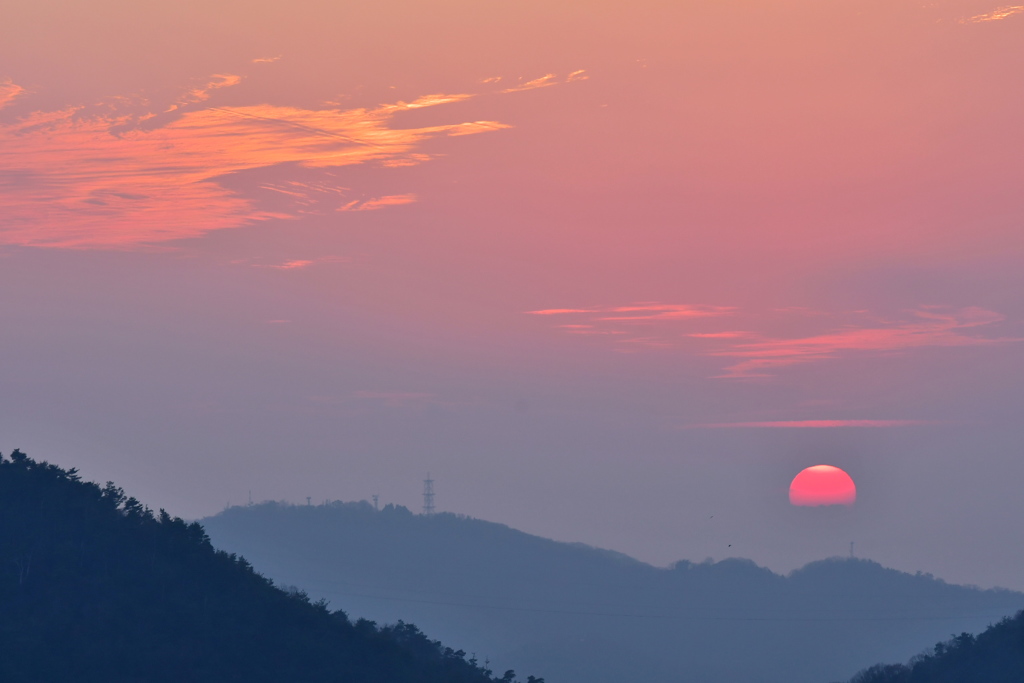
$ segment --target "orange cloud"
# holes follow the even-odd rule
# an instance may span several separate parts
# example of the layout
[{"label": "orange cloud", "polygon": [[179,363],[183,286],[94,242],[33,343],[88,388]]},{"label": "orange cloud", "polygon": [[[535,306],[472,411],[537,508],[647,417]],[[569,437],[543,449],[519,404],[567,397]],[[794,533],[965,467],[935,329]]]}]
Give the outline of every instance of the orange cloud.
[{"label": "orange cloud", "polygon": [[355,200],[348,203],[338,208],[338,211],[367,211],[376,210],[390,206],[394,206],[414,203],[416,200],[416,194],[404,194],[400,195],[389,195],[363,201]]},{"label": "orange cloud", "polygon": [[167,110],[167,113],[188,105],[206,101],[211,98],[211,92],[220,89],[234,86],[240,83],[242,79],[240,76],[231,74],[215,74],[211,76],[212,80],[202,87],[190,90],[175,104],[171,105]]},{"label": "orange cloud", "polygon": [[535,89],[552,86],[557,84],[556,78],[556,74],[547,74],[541,77],[501,91],[504,93],[509,93]]},{"label": "orange cloud", "polygon": [[[500,91],[503,93],[511,93],[537,89],[557,85],[560,83],[556,74],[549,73],[543,76]],[[571,73],[562,82],[567,83],[588,79],[584,70],[578,70]],[[500,81],[500,77],[484,79],[484,83]]]},{"label": "orange cloud", "polygon": [[0,108],[2,108],[11,102],[25,92],[24,88],[15,84],[10,79],[4,81],[0,81]]},{"label": "orange cloud", "polygon": [[268,267],[276,269],[285,270],[299,269],[307,267],[313,264],[314,260],[291,260],[280,264],[268,266]]},{"label": "orange cloud", "polygon": [[963,21],[962,23],[979,23],[1003,20],[1016,14],[1024,12],[1024,5],[1018,6],[1005,6],[997,9],[990,12],[973,16]]},{"label": "orange cloud", "polygon": [[436,93],[422,96],[411,102],[400,101],[396,103],[382,105],[379,110],[387,112],[392,111],[412,110],[439,105],[460,102],[470,99],[474,96],[470,94],[450,94]]},{"label": "orange cloud", "polygon": [[512,127],[510,125],[489,121],[474,121],[451,126],[447,133],[451,137],[481,133],[499,130]]},{"label": "orange cloud", "polygon": [[746,358],[727,368],[727,372],[719,377],[736,378],[768,376],[767,370],[790,365],[834,358],[845,352],[867,352],[900,351],[913,348],[979,346],[1022,340],[1005,338],[989,338],[964,334],[963,330],[987,325],[1004,320],[1002,314],[972,306],[954,313],[940,313],[927,309],[914,311],[916,320],[883,327],[848,327],[829,333],[793,339],[772,339],[734,345],[730,348],[714,352],[710,355]]},{"label": "orange cloud", "polygon": [[[416,149],[427,140],[440,136],[474,134],[508,127],[498,122],[475,122],[402,129],[390,128],[390,121],[399,111],[460,101],[469,95],[430,95],[417,100],[386,105],[374,109],[314,110],[266,105],[238,107],[208,107],[182,113],[162,127],[146,131],[134,126],[133,117],[86,116],[81,109],[37,113],[14,124],[0,125],[0,175],[17,179],[0,198],[0,244],[86,248],[132,248],[201,235],[213,230],[237,227],[256,220],[292,215],[257,211],[252,201],[224,188],[218,178],[245,170],[290,164],[321,169],[373,162],[421,162],[425,157]],[[208,95],[211,88],[228,87],[238,77],[220,76],[205,87],[191,91],[180,102],[195,102]],[[394,195],[364,202],[369,210],[414,201],[412,195]],[[16,97],[15,86],[2,91]]]}]

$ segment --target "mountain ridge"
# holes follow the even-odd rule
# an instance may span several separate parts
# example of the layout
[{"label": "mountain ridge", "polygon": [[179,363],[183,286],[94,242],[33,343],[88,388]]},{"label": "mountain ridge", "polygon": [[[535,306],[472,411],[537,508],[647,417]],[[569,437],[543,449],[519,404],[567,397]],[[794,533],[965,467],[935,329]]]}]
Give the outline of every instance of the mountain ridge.
[{"label": "mountain ridge", "polygon": [[565,683],[616,683],[625,679],[667,683],[680,679],[807,683],[845,679],[874,662],[905,659],[954,631],[976,631],[1024,606],[1024,594],[1002,589],[984,590],[950,584],[925,574],[907,574],[864,559],[834,558],[817,561],[782,576],[742,558],[696,563],[684,560],[662,569],[613,551],[531,535],[500,524],[444,512],[426,517],[392,505],[378,511],[365,502],[305,506],[271,502],[247,507],[229,508],[203,522],[219,545],[246,554],[270,574],[326,599],[344,603],[354,613],[387,623],[403,613],[433,635],[485,655],[503,667],[543,671],[549,680]]}]

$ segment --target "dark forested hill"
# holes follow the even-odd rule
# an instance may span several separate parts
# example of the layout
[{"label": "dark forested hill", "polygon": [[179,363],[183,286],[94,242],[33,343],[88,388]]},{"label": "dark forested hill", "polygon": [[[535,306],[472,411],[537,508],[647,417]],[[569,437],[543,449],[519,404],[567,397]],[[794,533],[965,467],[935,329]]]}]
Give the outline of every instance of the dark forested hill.
[{"label": "dark forested hill", "polygon": [[433,635],[490,659],[495,668],[540,671],[553,683],[677,683],[682,680],[698,683],[817,683],[844,679],[878,661],[902,661],[952,633],[975,632],[1024,607],[1024,594],[1007,591],[986,591],[947,584],[930,576],[901,573],[864,560],[839,559],[815,562],[785,577],[738,558],[714,563],[681,562],[671,568],[657,568],[613,552],[531,536],[502,525],[447,514],[417,515],[393,505],[377,511],[367,503],[297,506],[271,503],[229,509],[202,522],[217,546],[243,553],[272,577],[344,606],[351,614],[388,622],[403,616]]},{"label": "dark forested hill", "polygon": [[908,665],[876,665],[855,676],[851,683],[1019,683],[1024,680],[1024,611],[1011,618],[1007,618],[994,625],[977,636],[965,633],[938,644],[930,652],[914,657]]},{"label": "dark forested hill", "polygon": [[112,484],[103,487],[81,481],[75,472],[35,462],[16,451],[8,458],[0,457],[0,681],[7,683],[158,683],[328,683],[491,683],[489,672],[404,624],[380,628],[366,621],[351,622],[342,611],[330,612],[323,603],[311,603],[303,594],[277,589],[240,557],[214,550],[199,523],[188,524],[161,511],[156,515]]}]

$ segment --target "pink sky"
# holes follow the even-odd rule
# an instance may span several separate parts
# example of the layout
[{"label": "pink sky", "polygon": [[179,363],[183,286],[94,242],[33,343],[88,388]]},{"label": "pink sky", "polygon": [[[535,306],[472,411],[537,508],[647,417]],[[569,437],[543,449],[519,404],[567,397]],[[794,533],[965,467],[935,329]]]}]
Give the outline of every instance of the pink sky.
[{"label": "pink sky", "polygon": [[[1024,330],[1022,239],[1024,152],[1024,8],[977,0],[921,3],[882,1],[575,2],[163,2],[18,0],[0,29],[0,309],[4,316],[0,451],[15,447],[125,485],[155,505],[196,517],[243,498],[366,498],[372,494],[416,508],[419,478],[432,471],[442,507],[552,536],[615,548],[658,563],[738,553],[781,569],[844,549],[850,540],[883,562],[981,584],[1017,582],[1023,532],[1006,528],[991,544],[950,520],[1007,519],[1024,512],[1010,483],[1024,475],[1017,453]],[[836,530],[790,514],[785,490],[796,471],[830,459],[854,475],[861,493],[835,549]],[[606,509],[608,497],[632,500],[626,515]],[[710,505],[728,531],[702,526]],[[990,491],[980,503],[964,489]],[[983,567],[960,558],[989,556]]]}]

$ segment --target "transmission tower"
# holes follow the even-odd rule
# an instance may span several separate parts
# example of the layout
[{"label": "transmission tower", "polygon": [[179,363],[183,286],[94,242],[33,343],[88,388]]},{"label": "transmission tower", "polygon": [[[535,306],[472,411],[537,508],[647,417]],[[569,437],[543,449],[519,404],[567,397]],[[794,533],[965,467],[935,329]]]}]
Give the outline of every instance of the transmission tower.
[{"label": "transmission tower", "polygon": [[423,515],[433,515],[435,507],[434,502],[434,494],[433,485],[434,481],[430,477],[429,472],[423,483],[424,484],[423,491]]}]

